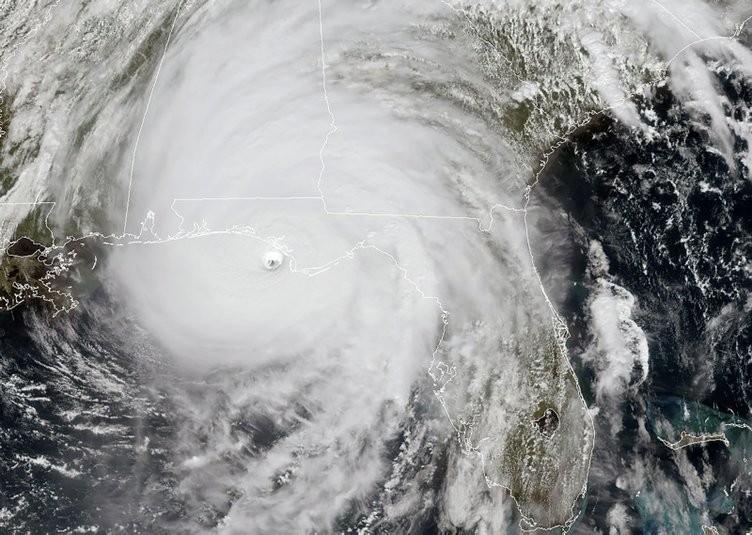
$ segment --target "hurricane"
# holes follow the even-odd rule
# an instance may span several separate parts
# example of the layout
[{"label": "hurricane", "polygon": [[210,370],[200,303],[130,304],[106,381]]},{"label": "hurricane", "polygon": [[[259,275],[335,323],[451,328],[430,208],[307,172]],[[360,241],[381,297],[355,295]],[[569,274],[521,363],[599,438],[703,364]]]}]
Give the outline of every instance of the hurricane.
[{"label": "hurricane", "polygon": [[[0,524],[18,532],[244,533],[565,533],[694,532],[717,525],[732,531],[745,524],[718,505],[720,492],[742,493],[752,475],[739,461],[749,447],[745,382],[739,381],[737,403],[726,400],[722,361],[689,356],[680,333],[689,332],[721,357],[720,330],[730,316],[743,324],[749,308],[748,215],[741,215],[749,186],[752,88],[749,6],[742,2],[519,1],[128,1],[10,3],[1,7],[0,204],[4,267],[1,374],[3,496],[0,500]],[[697,215],[737,210],[739,232],[714,249],[721,237],[691,238],[688,229],[727,228],[693,222],[698,190],[722,203]],[[720,464],[688,456],[686,447],[711,448],[726,444]],[[672,375],[693,386],[672,386]]]}]

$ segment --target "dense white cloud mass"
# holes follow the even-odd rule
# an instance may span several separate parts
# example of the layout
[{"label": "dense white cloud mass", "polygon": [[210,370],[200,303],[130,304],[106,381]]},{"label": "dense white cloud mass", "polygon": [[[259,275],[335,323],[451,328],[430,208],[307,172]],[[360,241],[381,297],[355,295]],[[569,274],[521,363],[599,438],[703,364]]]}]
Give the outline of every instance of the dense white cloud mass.
[{"label": "dense white cloud mass", "polygon": [[[138,145],[127,228],[149,243],[117,248],[110,264],[137,317],[176,360],[199,366],[233,365],[264,375],[284,365],[284,375],[268,381],[286,383],[268,395],[279,403],[269,417],[279,422],[294,400],[305,399],[311,417],[242,470],[243,495],[226,519],[262,531],[283,521],[294,531],[331,523],[351,499],[363,498],[383,473],[380,439],[405,417],[412,388],[431,379],[451,420],[464,420],[472,399],[482,403],[489,375],[500,367],[511,373],[493,380],[506,401],[498,407],[492,398],[465,448],[486,437],[477,453],[486,459],[489,482],[509,486],[513,460],[503,460],[504,435],[512,431],[539,394],[520,394],[535,385],[518,358],[534,361],[553,324],[526,243],[521,192],[526,180],[507,143],[492,126],[439,99],[430,105],[411,89],[416,82],[439,88],[456,78],[451,68],[464,69],[451,47],[428,41],[430,32],[416,25],[428,15],[408,6],[369,6],[340,3],[323,8],[321,35],[316,4],[296,9],[293,17],[281,17],[282,4],[237,8],[206,24],[199,10],[167,54]],[[576,391],[560,391],[562,418],[570,432],[568,447],[584,458],[550,482],[561,504],[529,509],[540,522],[565,521],[587,464],[588,424]],[[361,48],[374,48],[395,66],[375,73],[361,72]],[[297,474],[273,499],[259,500],[287,469]],[[192,450],[185,466],[202,468],[218,452]],[[267,270],[263,261],[271,249],[284,258],[279,269]],[[482,477],[483,462],[473,454],[474,478]],[[306,379],[311,382],[303,393],[288,386]],[[377,94],[363,89],[366,81],[381,87]],[[216,436],[212,448],[232,448]],[[560,378],[545,377],[547,393]],[[430,10],[446,15],[445,5]],[[475,75],[464,81],[483,84]],[[425,62],[429,68],[410,75]],[[193,34],[193,24],[207,27]]]}]

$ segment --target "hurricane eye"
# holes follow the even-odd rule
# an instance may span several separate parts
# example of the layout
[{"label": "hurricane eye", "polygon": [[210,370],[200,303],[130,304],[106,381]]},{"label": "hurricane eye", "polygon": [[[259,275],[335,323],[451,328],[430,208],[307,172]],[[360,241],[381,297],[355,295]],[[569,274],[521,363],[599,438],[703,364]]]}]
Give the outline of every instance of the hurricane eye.
[{"label": "hurricane eye", "polygon": [[284,258],[283,254],[280,252],[275,250],[273,251],[269,251],[264,254],[263,261],[264,267],[268,270],[276,270],[282,265]]}]

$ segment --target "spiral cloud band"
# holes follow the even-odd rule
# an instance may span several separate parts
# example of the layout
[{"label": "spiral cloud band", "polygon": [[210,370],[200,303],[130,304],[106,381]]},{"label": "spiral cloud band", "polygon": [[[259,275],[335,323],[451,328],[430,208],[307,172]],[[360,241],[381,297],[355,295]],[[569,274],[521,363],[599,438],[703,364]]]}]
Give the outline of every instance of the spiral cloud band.
[{"label": "spiral cloud band", "polygon": [[[429,379],[450,423],[490,486],[523,489],[531,496],[517,496],[531,522],[552,525],[567,523],[587,472],[590,424],[552,327],[554,319],[533,267],[526,239],[523,191],[526,179],[508,144],[484,122],[440,100],[428,103],[411,89],[416,83],[439,87],[452,83],[452,68],[463,69],[451,47],[441,47],[427,39],[433,29],[413,23],[428,15],[409,9],[334,3],[320,9],[315,3],[284,17],[286,4],[234,8],[198,32],[190,21],[166,53],[137,147],[126,228],[148,244],[117,249],[110,264],[150,332],[176,357],[195,365],[260,367],[290,366],[289,376],[314,374],[315,408],[306,423],[246,469],[254,482],[229,515],[264,530],[285,518],[291,529],[310,529],[332,521],[347,501],[363,496],[380,476],[378,453],[385,406],[404,419],[413,386]],[[300,475],[270,503],[256,499],[291,462]],[[562,431],[547,438],[534,429],[535,412],[548,407],[557,412]],[[373,46],[388,70],[370,72],[362,55]],[[301,456],[294,453],[302,438],[321,453]],[[528,440],[537,443],[535,457],[527,460],[518,448]],[[270,252],[281,256],[281,269],[269,271],[264,263]],[[300,393],[279,391],[269,396],[292,403]],[[359,473],[345,492],[340,483],[352,469]],[[563,446],[576,460],[555,458]],[[531,495],[544,490],[555,498],[535,499]],[[355,454],[359,442],[370,445],[366,453]]]}]

